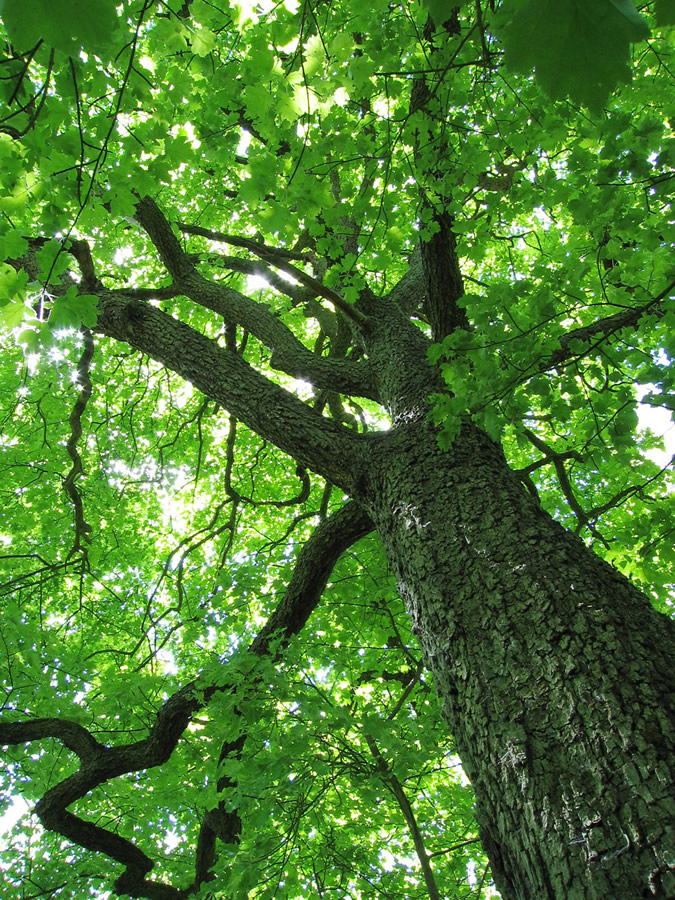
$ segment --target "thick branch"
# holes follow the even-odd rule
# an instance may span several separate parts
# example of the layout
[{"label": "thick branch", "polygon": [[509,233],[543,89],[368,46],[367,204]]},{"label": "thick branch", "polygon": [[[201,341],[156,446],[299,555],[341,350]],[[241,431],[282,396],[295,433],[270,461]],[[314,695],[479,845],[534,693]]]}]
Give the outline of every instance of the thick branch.
[{"label": "thick branch", "polygon": [[[341,393],[377,399],[377,390],[367,363],[322,358],[310,352],[267,307],[222,284],[208,280],[197,272],[194,265],[194,257],[184,252],[167,219],[152,199],[146,197],[136,205],[136,217],[157,250],[162,262],[182,294],[194,302],[221,315],[226,321],[243,326],[273,351],[272,365],[287,374],[308,380],[320,390],[334,390]],[[322,296],[331,291],[289,264],[286,257],[298,255],[291,252],[275,250],[246,238],[233,238],[195,226],[179,226],[187,232],[199,234],[245,247],[279,268],[289,272],[300,281]],[[346,304],[351,313],[357,312]]]},{"label": "thick branch", "polygon": [[432,339],[438,342],[458,328],[469,329],[465,309],[457,303],[464,294],[464,288],[450,215],[445,212],[439,213],[435,212],[433,221],[438,225],[439,230],[431,236],[429,240],[420,242],[421,258],[426,290],[426,299],[425,308],[432,330]]},{"label": "thick branch", "polygon": [[230,412],[255,432],[293,457],[302,465],[317,472],[345,490],[350,491],[360,455],[359,444],[361,437],[321,416],[287,391],[260,375],[240,357],[155,307],[116,294],[100,292],[97,331],[127,343],[176,372]]},{"label": "thick branch", "polygon": [[340,510],[318,525],[300,552],[290,581],[284,596],[268,621],[251,645],[251,652],[262,654],[268,651],[270,638],[276,633],[282,632],[285,639],[300,632],[318,602],[339,557],[354,543],[373,529],[372,522],[364,511],[353,501],[349,501]]},{"label": "thick branch", "polygon": [[136,206],[136,219],[151,240],[157,251],[164,266],[177,284],[181,284],[195,272],[194,261],[183,249],[165,217],[153,199],[146,196]]},{"label": "thick branch", "polygon": [[630,307],[610,316],[600,319],[595,322],[569,332],[559,339],[559,349],[553,352],[543,365],[543,370],[558,366],[570,360],[585,355],[585,351],[572,350],[573,342],[580,342],[596,346],[609,339],[623,329],[631,327],[636,328],[643,317],[650,314],[663,315],[662,302],[672,294],[675,284],[674,280],[658,295],[647,303],[637,307]]},{"label": "thick branch", "polygon": [[145,876],[153,866],[153,861],[129,840],[72,814],[66,809],[99,785],[121,775],[153,767],[167,761],[191,717],[204,701],[204,693],[197,691],[193,683],[173,695],[159,711],[155,724],[146,738],[134,744],[111,748],[102,746],[84,727],[72,722],[55,718],[0,724],[0,744],[16,744],[47,737],[59,739],[80,758],[81,764],[78,771],[46,792],[34,809],[44,827],[60,834],[86,849],[103,853],[125,866],[125,871],[115,883],[115,891],[153,900],[181,900],[186,894],[175,888],[146,880]]},{"label": "thick branch", "polygon": [[298,250],[289,250],[285,248],[277,248],[268,246],[261,241],[250,238],[228,234],[199,226],[190,225],[186,223],[178,223],[178,227],[183,233],[204,237],[209,240],[249,250],[255,255],[273,262],[289,262],[290,260],[303,261],[307,258],[306,254]]},{"label": "thick branch", "polygon": [[0,723],[0,742],[9,745],[13,745],[46,738],[56,738],[77,755],[83,763],[90,761],[105,748],[80,724],[69,720],[57,718],[44,718],[25,722]]},{"label": "thick branch", "polygon": [[281,277],[271,268],[269,264],[259,259],[253,260],[221,254],[210,253],[199,257],[204,259],[208,264],[231,271],[264,279],[272,289],[291,298],[293,306],[301,305],[314,297],[314,293],[297,285],[289,280]]},{"label": "thick branch", "polygon": [[[183,890],[145,879],[155,863],[130,840],[68,812],[68,807],[105,782],[121,775],[152,768],[167,761],[192,717],[216,692],[231,689],[220,678],[218,685],[192,682],[175,693],[159,710],[154,724],[146,738],[135,743],[109,748],[99,743],[83,726],[67,720],[48,718],[22,722],[0,723],[0,744],[15,745],[50,737],[59,740],[80,758],[80,767],[78,771],[50,789],[36,805],[35,810],[43,825],[86,849],[101,852],[124,865],[126,869],[114,884],[115,892],[149,900],[182,900],[194,891],[194,886]],[[281,636],[283,643],[299,632],[318,603],[334,565],[343,551],[372,530],[372,523],[364,511],[353,502],[349,502],[318,527],[303,547],[286,594],[266,625],[250,646],[250,651],[262,656],[269,651],[269,640],[274,635]]]},{"label": "thick branch", "polygon": [[300,377],[309,381],[320,390],[334,390],[340,393],[378,399],[377,389],[367,362],[333,359],[315,355],[303,345],[278,317],[273,314],[265,304],[258,303],[235,290],[217,282],[211,282],[195,273],[184,286],[184,292],[193,302],[222,315],[225,320],[241,325],[265,344],[273,352],[271,363],[273,367],[294,377]]},{"label": "thick branch", "polygon": [[409,316],[421,310],[426,297],[426,283],[422,263],[421,250],[419,242],[410,256],[407,271],[387,295],[386,299],[397,304],[403,313]]},{"label": "thick branch", "polygon": [[[106,291],[96,279],[87,245],[77,241],[68,249],[78,258],[88,290],[99,296],[97,331],[130,344],[183,376],[256,432],[295,458],[302,465],[313,470],[349,491],[356,455],[357,436],[309,408],[290,393],[254,371],[241,358],[143,300],[147,297],[183,295],[222,316],[229,323],[241,324],[273,350],[272,365],[287,374],[307,379],[319,389],[378,399],[378,394],[368,362],[321,357],[309,351],[269,309],[227,286],[207,280],[197,273],[189,256],[184,253],[163,214],[148,197],[137,206],[143,223],[174,283],[155,292],[124,291]],[[16,265],[28,266],[29,261],[19,260]]]}]

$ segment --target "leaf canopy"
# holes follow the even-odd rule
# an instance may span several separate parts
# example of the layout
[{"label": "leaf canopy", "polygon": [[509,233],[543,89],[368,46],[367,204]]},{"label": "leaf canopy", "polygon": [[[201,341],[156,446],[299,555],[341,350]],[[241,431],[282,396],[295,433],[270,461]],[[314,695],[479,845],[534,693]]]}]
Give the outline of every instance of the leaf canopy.
[{"label": "leaf canopy", "polygon": [[[649,592],[659,609],[672,609],[673,519],[672,465],[660,435],[643,424],[645,407],[660,410],[671,434],[675,316],[673,252],[672,3],[570,2],[467,3],[301,2],[71,2],[68,13],[45,0],[4,0],[0,132],[0,321],[2,325],[0,473],[4,716],[62,717],[88,727],[103,743],[130,743],[149,730],[162,703],[192,679],[226,668],[229,686],[196,715],[167,765],[105,782],[77,804],[77,814],[142,845],[160,860],[165,884],[190,883],[201,817],[220,799],[241,812],[243,835],[215,863],[219,898],[429,897],[400,790],[408,797],[444,896],[494,896],[472,811],[473,801],[381,547],[371,535],[344,554],[331,574],[323,602],[279,661],[242,652],[274,611],[313,528],[343,507],[342,492],[297,464],[158,361],[107,339],[87,358],[101,295],[119,289],[182,320],[330,419],[361,433],[388,427],[387,414],[371,395],[314,387],[250,327],[225,327],[222,315],[171,293],[166,271],[137,217],[138,201],[149,194],[161,206],[199,271],[227,289],[252,319],[264,308],[313,359],[358,363],[330,297],[350,308],[366,289],[386,296],[413,267],[418,243],[430,243],[450,216],[467,289],[460,302],[470,327],[438,339],[428,353],[448,388],[428,406],[447,447],[466,416],[502,441],[508,459],[549,512]],[[44,831],[26,816],[6,839],[1,874],[9,890],[63,897],[108,896],[110,862]],[[34,801],[77,768],[76,755],[51,737],[6,755],[4,796]],[[219,747],[246,730],[246,755],[224,763],[232,787],[218,790]],[[81,241],[89,245],[97,281],[74,281],[73,254]],[[415,321],[430,336],[423,310]]]}]

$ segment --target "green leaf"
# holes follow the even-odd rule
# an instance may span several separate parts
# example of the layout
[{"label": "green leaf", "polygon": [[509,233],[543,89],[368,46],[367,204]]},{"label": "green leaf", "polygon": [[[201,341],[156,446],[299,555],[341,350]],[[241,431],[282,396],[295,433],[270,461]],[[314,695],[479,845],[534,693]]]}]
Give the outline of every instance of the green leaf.
[{"label": "green leaf", "polygon": [[451,18],[455,10],[468,0],[422,0],[422,4],[427,10],[429,15],[433,21],[436,29],[439,29],[445,22]]},{"label": "green leaf", "polygon": [[38,352],[41,346],[41,339],[42,335],[39,330],[34,327],[27,327],[18,334],[16,339],[18,344],[21,345],[25,353],[34,353]]},{"label": "green leaf", "polygon": [[104,54],[109,50],[112,37],[116,35],[118,21],[114,4],[106,0],[68,0],[67,8],[50,0],[5,0],[1,15],[11,40],[18,49],[25,52],[36,46],[40,40],[70,56],[75,56],[80,49]]},{"label": "green leaf", "polygon": [[214,50],[216,42],[216,36],[209,29],[201,28],[193,35],[191,42],[192,49],[195,54],[202,57],[206,56]]},{"label": "green leaf", "polygon": [[56,297],[48,320],[50,330],[54,331],[59,329],[78,328],[82,325],[92,327],[96,324],[97,314],[96,310],[98,299],[95,295],[78,294],[76,286],[71,286],[63,296]]},{"label": "green leaf", "polygon": [[618,29],[621,16],[625,21],[625,31],[627,39],[632,42],[638,42],[647,39],[650,34],[650,30],[645,20],[640,16],[631,0],[610,0],[610,5],[615,9],[618,14],[616,21]]},{"label": "green leaf", "polygon": [[7,232],[0,237],[0,259],[4,260],[9,258],[18,259],[22,257],[26,252],[28,248],[28,243],[17,228]]},{"label": "green leaf", "polygon": [[0,305],[5,305],[11,302],[24,302],[26,295],[25,289],[28,282],[28,274],[23,270],[18,270],[6,263],[0,263]]},{"label": "green leaf", "polygon": [[41,280],[54,284],[58,282],[59,276],[66,272],[71,264],[71,260],[68,254],[65,250],[62,242],[57,240],[52,240],[44,244],[36,254],[36,258],[39,268],[38,275]]},{"label": "green leaf", "polygon": [[655,7],[655,15],[657,23],[661,26],[671,25],[675,24],[675,0],[656,0]]},{"label": "green leaf", "polygon": [[556,0],[528,0],[518,6],[505,4],[496,20],[497,32],[505,44],[505,63],[518,72],[534,69],[537,80],[546,93],[555,100],[569,97],[597,112],[601,110],[609,95],[619,84],[630,81],[629,58],[630,43],[647,39],[650,31],[645,21],[641,18],[630,0],[596,0],[592,3],[577,0],[561,3]]},{"label": "green leaf", "polygon": [[0,306],[0,328],[11,330],[21,325],[30,311],[22,301],[16,300]]}]

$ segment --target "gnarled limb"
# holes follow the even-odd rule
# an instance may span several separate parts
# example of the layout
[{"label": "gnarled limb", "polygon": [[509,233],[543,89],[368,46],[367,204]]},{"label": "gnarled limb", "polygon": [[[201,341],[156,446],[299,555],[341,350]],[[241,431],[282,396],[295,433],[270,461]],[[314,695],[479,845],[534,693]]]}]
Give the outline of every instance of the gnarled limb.
[{"label": "gnarled limb", "polygon": [[360,462],[362,437],[322,417],[290,393],[258,373],[240,357],[157,308],[117,293],[101,291],[96,331],[127,343],[165,365],[192,383],[208,397],[221,405],[258,434],[294,457],[299,464],[318,472],[335,484],[349,489]]},{"label": "gnarled limb", "polygon": [[69,555],[82,554],[82,564],[86,566],[87,552],[84,543],[88,542],[91,527],[85,520],[82,497],[76,482],[83,473],[82,460],[77,446],[82,434],[82,424],[81,419],[92,393],[92,385],[89,371],[94,352],[94,341],[90,330],[84,326],[81,330],[84,344],[77,368],[80,391],[69,418],[71,432],[66,445],[66,449],[73,465],[64,481],[64,489],[70,498],[74,511],[75,539]]},{"label": "gnarled limb", "polygon": [[[48,790],[36,805],[35,811],[45,828],[57,832],[85,849],[101,852],[126,866],[115,882],[115,892],[149,900],[181,900],[195,891],[208,872],[203,861],[212,857],[216,834],[225,837],[236,834],[237,815],[216,810],[208,814],[202,826],[197,855],[197,877],[194,885],[181,889],[146,878],[155,863],[132,841],[69,812],[68,807],[104,783],[122,775],[156,767],[168,760],[194,714],[218,692],[231,690],[231,684],[220,677],[217,684],[198,679],[185,685],[163,704],[147,737],[134,743],[111,747],[103,745],[83,726],[67,719],[47,718],[0,724],[0,744],[13,745],[49,738],[59,740],[80,759],[79,770]],[[367,514],[354,502],[349,502],[317,527],[300,552],[288,589],[267,623],[249,647],[250,652],[263,656],[269,652],[271,638],[281,636],[282,645],[300,631],[318,603],[337,559],[351,545],[371,531],[373,526]],[[244,746],[242,738],[224,745],[227,749]]]},{"label": "gnarled limb", "polygon": [[350,320],[363,327],[366,323],[366,318],[360,311],[350,304],[338,293],[290,263],[288,259],[288,253],[284,251],[280,252],[261,243],[249,239],[237,238],[215,231],[185,224],[179,224],[180,229],[186,233],[200,235],[214,241],[218,241],[244,247],[255,255],[277,267],[320,296],[327,300],[337,309],[344,313]]},{"label": "gnarled limb", "polygon": [[[266,305],[257,302],[227,286],[207,279],[196,271],[194,257],[183,250],[168,221],[155,202],[146,196],[137,206],[136,217],[157,250],[163,264],[182,294],[198,305],[215,312],[227,322],[241,325],[273,351],[272,365],[287,374],[307,379],[320,390],[330,388],[348,394],[378,399],[377,388],[367,363],[323,358],[310,352]],[[319,296],[326,297],[336,305],[346,305],[350,317],[365,318],[334,292],[288,263],[288,257],[295,258],[300,255],[291,251],[273,249],[246,238],[235,238],[195,226],[180,225],[181,230],[246,248],[264,260],[290,274]]]},{"label": "gnarled limb", "polygon": [[[371,531],[373,527],[368,515],[354,502],[350,501],[316,528],[300,552],[290,581],[284,596],[268,621],[250,645],[249,651],[259,656],[270,653],[270,640],[281,635],[281,647],[285,646],[290,638],[301,631],[320,598],[338,558],[351,545]],[[209,879],[209,870],[215,861],[216,838],[229,843],[237,839],[241,826],[237,812],[228,812],[221,801],[218,808],[209,811],[205,817],[200,830],[196,863],[196,886]],[[241,753],[246,738],[244,734],[234,741],[226,741],[221,749],[219,764],[227,758]],[[219,792],[229,785],[226,775],[219,779],[217,787]]]}]

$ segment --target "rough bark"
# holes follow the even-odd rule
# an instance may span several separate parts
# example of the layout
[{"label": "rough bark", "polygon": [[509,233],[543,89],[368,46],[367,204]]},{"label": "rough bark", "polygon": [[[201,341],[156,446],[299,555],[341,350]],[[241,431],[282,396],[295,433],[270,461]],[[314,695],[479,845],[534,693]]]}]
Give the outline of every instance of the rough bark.
[{"label": "rough bark", "polygon": [[[310,352],[284,324],[275,316],[265,304],[257,302],[224,284],[205,278],[196,271],[194,259],[182,249],[166,218],[153,200],[146,196],[137,206],[137,218],[153,244],[173,282],[174,288],[198,305],[217,313],[228,323],[242,325],[273,351],[273,366],[288,374],[306,378],[318,387],[377,399],[376,389],[367,362],[353,362],[349,360],[327,360]],[[282,251],[269,249],[251,240],[229,238],[222,234],[195,227],[182,226],[182,230],[245,247],[282,268],[289,269],[284,263],[287,254]],[[310,282],[315,292],[344,307],[345,301],[334,292],[322,287],[320,283],[310,278]],[[289,267],[299,280],[308,278],[295,267]],[[361,315],[352,310],[353,314],[363,323]]]},{"label": "rough bark", "polygon": [[289,454],[302,465],[320,473],[337,485],[349,489],[356,458],[359,454],[357,436],[341,426],[324,418],[290,393],[261,375],[239,356],[157,308],[119,293],[101,292],[99,296],[97,331],[131,345],[179,374],[210,398],[216,401],[250,428]]},{"label": "rough bark", "polygon": [[456,252],[456,241],[452,228],[452,220],[448,212],[434,214],[434,220],[439,230],[431,236],[429,240],[420,242],[420,248],[425,279],[426,293],[425,307],[434,340],[438,342],[458,328],[468,329],[469,325],[465,310],[458,303],[464,293],[463,281]]},{"label": "rough bark", "polygon": [[[402,322],[396,322],[396,340],[380,335],[368,348],[383,379],[379,386],[399,426],[372,446],[367,473],[359,484],[360,500],[369,511],[396,574],[465,768],[475,788],[482,839],[490,858],[496,884],[506,900],[675,896],[673,775],[675,767],[675,672],[675,630],[670,619],[654,611],[646,597],[546,514],[507,465],[501,449],[476,427],[466,423],[448,454],[438,449],[433,429],[422,414],[419,355],[415,366],[414,335],[401,335]],[[427,375],[426,394],[436,389],[433,379]],[[405,346],[406,364],[402,369],[400,346]]]}]

